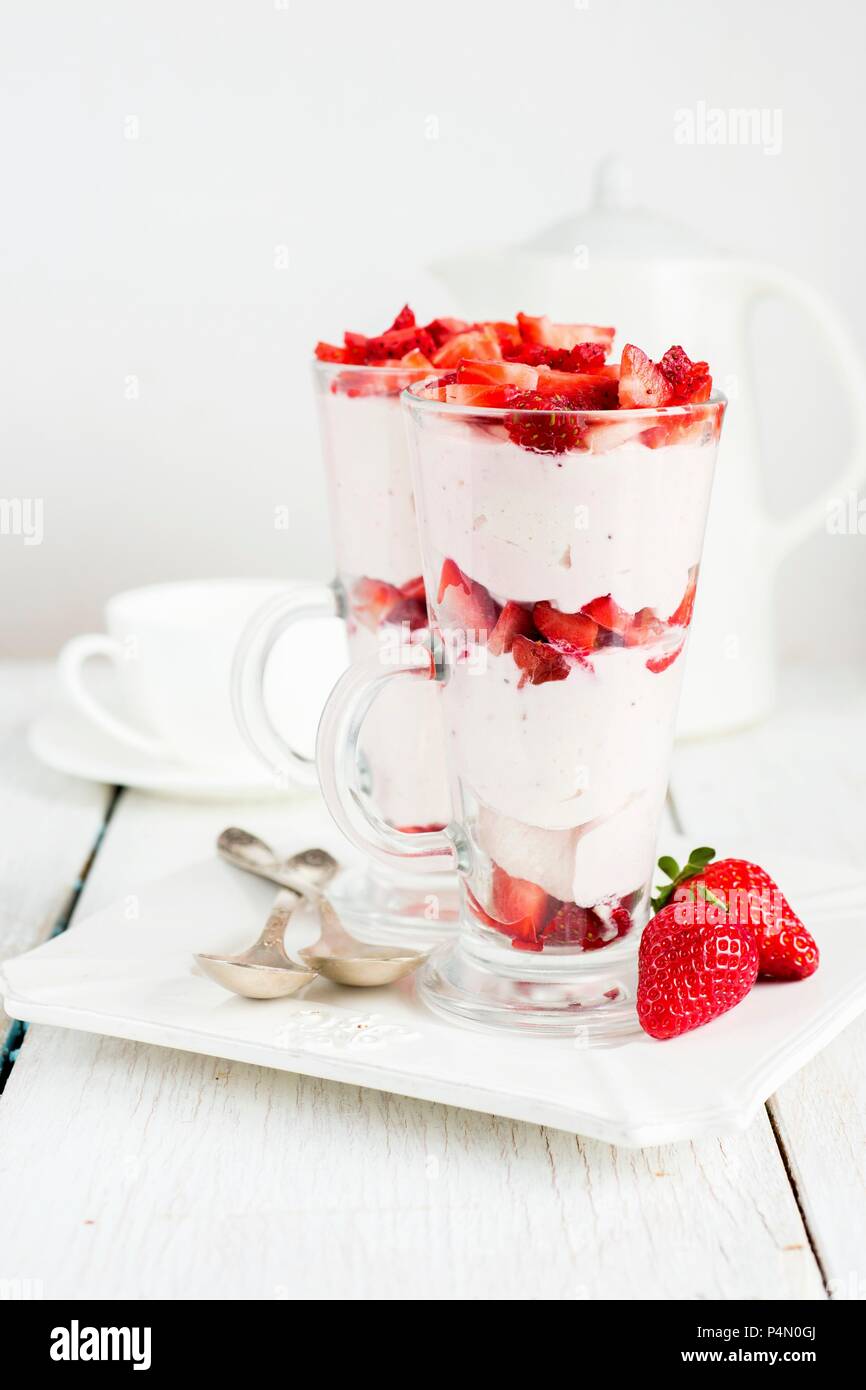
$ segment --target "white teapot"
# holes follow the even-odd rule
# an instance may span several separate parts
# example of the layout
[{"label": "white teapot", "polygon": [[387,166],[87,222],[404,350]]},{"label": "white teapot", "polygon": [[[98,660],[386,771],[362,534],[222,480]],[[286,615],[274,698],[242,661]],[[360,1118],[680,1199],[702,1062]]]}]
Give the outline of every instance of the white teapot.
[{"label": "white teapot", "polygon": [[[464,317],[509,318],[517,309],[563,321],[594,322],[616,325],[618,347],[632,340],[656,358],[675,340],[693,357],[708,360],[716,384],[731,400],[722,436],[692,632],[678,731],[681,735],[715,732],[746,725],[768,715],[774,704],[775,646],[772,618],[773,581],[782,558],[825,522],[829,505],[857,489],[866,476],[866,371],[849,333],[832,306],[815,290],[776,267],[727,258],[706,248],[695,235],[631,205],[629,171],[615,161],[601,166],[594,209],[579,219],[557,225],[523,248],[495,248],[453,257],[431,267],[454,294]],[[837,376],[850,399],[852,442],[849,458],[825,469],[819,495],[793,515],[780,521],[769,518],[762,503],[760,439],[748,339],[749,318],[757,300],[767,295],[788,297],[810,316],[829,349]]]}]

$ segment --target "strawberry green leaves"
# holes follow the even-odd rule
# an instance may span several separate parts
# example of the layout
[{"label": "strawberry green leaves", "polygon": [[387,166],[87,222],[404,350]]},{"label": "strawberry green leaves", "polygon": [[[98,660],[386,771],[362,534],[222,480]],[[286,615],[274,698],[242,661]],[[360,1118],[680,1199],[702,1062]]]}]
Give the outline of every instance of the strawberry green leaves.
[{"label": "strawberry green leaves", "polygon": [[681,868],[671,856],[662,856],[658,862],[658,867],[671,881],[667,884],[656,886],[656,894],[652,899],[653,910],[658,912],[669,902],[678,886],[702,872],[715,857],[715,848],[703,846],[692,850],[685,866]]}]

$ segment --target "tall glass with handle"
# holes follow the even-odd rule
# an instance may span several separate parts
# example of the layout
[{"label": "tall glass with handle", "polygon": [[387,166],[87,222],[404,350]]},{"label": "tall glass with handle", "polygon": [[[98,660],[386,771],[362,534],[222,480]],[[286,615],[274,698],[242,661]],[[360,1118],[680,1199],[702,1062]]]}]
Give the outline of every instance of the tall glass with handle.
[{"label": "tall glass with handle", "polygon": [[[233,685],[236,717],[247,740],[265,761],[291,781],[313,786],[317,781],[315,763],[290,746],[275,725],[265,698],[267,669],[273,647],[284,631],[303,620],[332,616],[345,621],[351,668],[424,640],[427,633],[427,615],[408,447],[399,398],[402,389],[429,374],[429,368],[354,366],[316,361],[313,368],[338,573],[332,584],[303,586],[273,600],[254,617],[242,638],[235,661]],[[440,829],[451,816],[445,767],[441,693],[433,684],[388,690],[366,723],[358,749],[357,794],[384,825],[413,831]],[[420,864],[391,862],[339,880],[331,894],[360,936],[368,929],[376,939],[431,939],[455,927],[456,893],[449,858],[438,857]]]},{"label": "tall glass with handle", "polygon": [[[378,859],[450,852],[461,886],[461,918],[457,939],[434,954],[419,981],[421,994],[433,1009],[464,1021],[602,1041],[633,1031],[637,943],[646,917],[689,627],[725,399],[662,409],[599,411],[484,408],[451,403],[438,382],[414,386],[404,393],[432,628],[428,650],[416,643],[350,672],[333,691],[320,724],[317,755],[322,786],[331,811],[349,835]],[[441,689],[454,815],[444,831],[406,836],[368,813],[355,784],[353,748],[378,700],[395,685]]]}]

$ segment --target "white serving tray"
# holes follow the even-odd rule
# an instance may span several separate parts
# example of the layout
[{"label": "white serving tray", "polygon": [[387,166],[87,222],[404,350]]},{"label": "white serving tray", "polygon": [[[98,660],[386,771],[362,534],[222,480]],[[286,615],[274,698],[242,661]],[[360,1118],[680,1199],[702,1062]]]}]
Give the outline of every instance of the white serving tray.
[{"label": "white serving tray", "polygon": [[[36,949],[4,964],[0,983],[10,1017],[242,1061],[547,1125],[618,1144],[642,1146],[746,1128],[765,1099],[866,1008],[866,878],[856,872],[810,861],[765,856],[763,861],[814,931],[822,951],[822,966],[812,979],[796,984],[759,984],[739,1007],[710,1025],[670,1042],[658,1043],[641,1034],[619,1046],[597,1050],[576,1043],[466,1030],[434,1017],[417,1001],[411,979],[384,991],[347,991],[317,979],[300,998],[261,1002],[231,997],[199,972],[191,956],[195,950],[242,949],[256,934],[274,894],[269,886],[213,859],[156,882],[139,892],[136,920],[128,920],[129,899],[118,902]],[[682,851],[666,837],[665,850]]]}]

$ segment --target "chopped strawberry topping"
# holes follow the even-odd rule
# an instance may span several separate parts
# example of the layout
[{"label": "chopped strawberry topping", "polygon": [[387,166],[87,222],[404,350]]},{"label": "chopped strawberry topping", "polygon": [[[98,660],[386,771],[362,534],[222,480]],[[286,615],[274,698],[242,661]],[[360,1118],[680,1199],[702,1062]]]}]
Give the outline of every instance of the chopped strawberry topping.
[{"label": "chopped strawberry topping", "polygon": [[371,630],[376,630],[391,610],[399,603],[403,601],[403,596],[400,590],[387,582],[362,576],[353,586],[351,593],[351,609],[358,621]]},{"label": "chopped strawberry topping", "polygon": [[390,625],[398,626],[407,625],[412,632],[427,627],[427,613],[425,601],[417,598],[404,598],[399,600],[386,612],[383,621]]},{"label": "chopped strawberry topping", "polygon": [[620,366],[619,403],[624,408],[659,407],[709,401],[712,388],[712,380],[705,362],[692,363],[681,347],[671,347],[657,365],[639,348],[629,344],[624,347]]},{"label": "chopped strawberry topping", "polygon": [[706,402],[710,398],[712,387],[712,379],[706,362],[692,362],[681,346],[672,346],[663,356],[659,363],[659,368],[670,384],[675,404]]},{"label": "chopped strawberry topping", "polygon": [[451,558],[446,558],[442,568],[437,598],[441,626],[447,630],[459,629],[469,634],[476,640],[484,642],[496,626],[499,616],[499,606],[484,586],[468,578]]},{"label": "chopped strawberry topping", "polygon": [[512,385],[524,390],[534,390],[538,379],[538,373],[533,367],[519,362],[485,361],[462,360],[457,369],[457,383]]},{"label": "chopped strawberry topping", "polygon": [[667,379],[658,366],[640,349],[632,345],[626,345],[623,350],[620,369],[619,392],[619,404],[624,408],[659,407],[671,404],[673,399],[673,391]]},{"label": "chopped strawberry topping", "polygon": [[555,324],[546,316],[535,317],[518,313],[517,320],[523,342],[560,349],[569,350],[580,344],[596,343],[609,350],[612,345],[615,334],[615,328],[581,324]]},{"label": "chopped strawberry topping", "polygon": [[502,353],[498,335],[492,327],[479,327],[456,335],[445,342],[433,355],[434,364],[438,367],[456,367],[462,359],[474,360],[502,360]]},{"label": "chopped strawberry topping", "polygon": [[539,344],[519,341],[517,345],[508,348],[504,354],[509,361],[517,361],[534,366],[547,366],[556,370],[593,374],[605,366],[605,347],[600,343],[578,343],[571,349],[556,348]]},{"label": "chopped strawberry topping", "polygon": [[538,635],[530,613],[524,606],[509,600],[503,608],[488,640],[488,649],[494,656],[511,652],[515,638],[519,636],[534,638]]},{"label": "chopped strawberry topping", "polygon": [[401,585],[401,593],[408,598],[418,598],[425,601],[425,588],[423,576],[418,576]]},{"label": "chopped strawberry topping", "polygon": [[598,635],[598,624],[589,616],[580,612],[575,613],[561,612],[545,601],[535,603],[532,614],[533,621],[540,632],[553,644],[576,651],[588,651],[595,647]]},{"label": "chopped strawberry topping", "polygon": [[538,369],[537,392],[545,396],[557,396],[567,401],[572,409],[595,410],[615,409],[618,401],[618,381],[604,376],[572,372],[562,372],[543,367]]},{"label": "chopped strawberry topping", "polygon": [[545,396],[535,392],[516,393],[509,404],[514,410],[537,412],[533,414],[510,414],[505,416],[503,422],[510,439],[529,451],[545,454],[560,454],[582,446],[584,432],[581,421],[568,412],[575,408],[570,400],[562,396]]},{"label": "chopped strawberry topping", "polygon": [[537,685],[552,681],[567,679],[571,667],[565,656],[553,646],[518,635],[514,639],[512,645],[512,654],[516,663],[522,674],[517,687],[522,689],[527,683]]},{"label": "chopped strawberry topping", "polygon": [[624,637],[632,622],[632,615],[618,605],[609,594],[597,598],[586,604],[582,610],[583,614],[593,619],[598,626],[606,631]]},{"label": "chopped strawberry topping", "polygon": [[505,385],[456,382],[445,385],[443,399],[448,402],[459,404],[468,407],[491,408],[500,409],[510,404],[517,388]]}]

